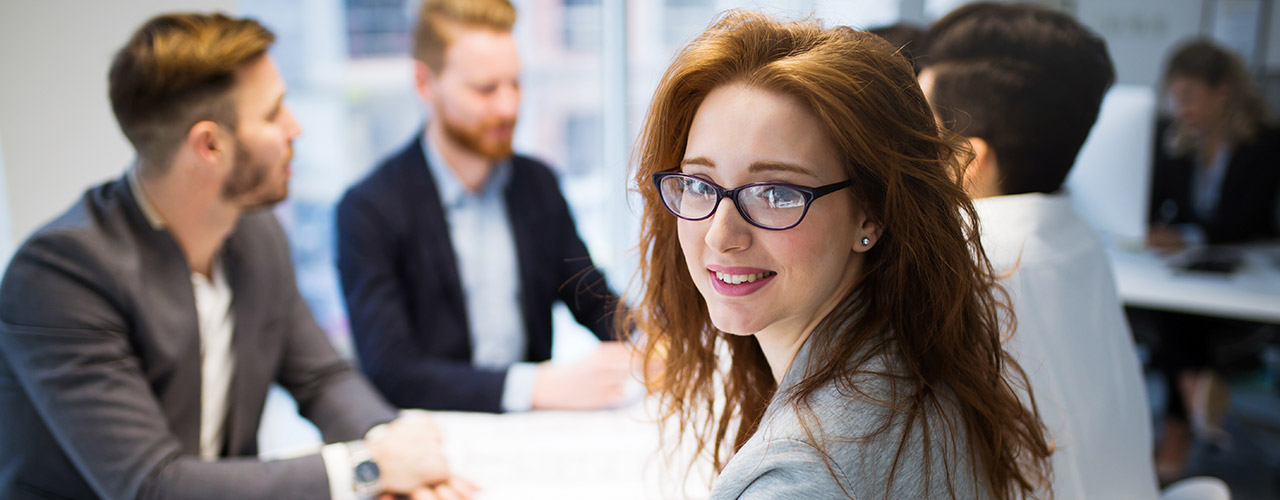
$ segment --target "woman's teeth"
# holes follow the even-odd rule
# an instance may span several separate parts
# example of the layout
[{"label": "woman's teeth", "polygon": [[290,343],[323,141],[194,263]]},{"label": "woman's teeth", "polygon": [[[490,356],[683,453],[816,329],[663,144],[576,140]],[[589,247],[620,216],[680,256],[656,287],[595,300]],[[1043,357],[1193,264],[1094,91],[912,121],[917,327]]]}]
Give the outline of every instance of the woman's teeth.
[{"label": "woman's teeth", "polygon": [[770,276],[777,273],[767,271],[767,272],[748,274],[731,274],[720,272],[715,272],[716,279],[729,284],[740,284],[745,282],[749,283],[765,277]]}]

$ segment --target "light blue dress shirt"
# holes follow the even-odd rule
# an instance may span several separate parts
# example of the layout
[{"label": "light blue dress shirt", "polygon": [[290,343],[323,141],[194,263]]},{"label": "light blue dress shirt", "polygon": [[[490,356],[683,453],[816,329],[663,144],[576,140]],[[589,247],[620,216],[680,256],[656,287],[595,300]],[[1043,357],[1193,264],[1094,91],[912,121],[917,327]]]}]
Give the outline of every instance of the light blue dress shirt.
[{"label": "light blue dress shirt", "polygon": [[501,404],[505,411],[526,411],[531,408],[537,364],[521,361],[525,358],[527,339],[520,303],[520,284],[518,259],[504,195],[511,180],[513,165],[508,159],[498,162],[478,192],[468,191],[434,144],[424,136],[426,160],[438,190],[456,259],[465,302],[472,349],[472,363],[479,368],[507,371]]}]

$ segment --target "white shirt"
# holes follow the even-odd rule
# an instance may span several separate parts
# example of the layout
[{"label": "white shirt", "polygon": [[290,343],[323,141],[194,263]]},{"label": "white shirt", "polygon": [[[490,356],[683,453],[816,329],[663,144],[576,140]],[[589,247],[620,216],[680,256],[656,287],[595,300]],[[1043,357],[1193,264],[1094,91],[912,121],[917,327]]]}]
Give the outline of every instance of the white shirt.
[{"label": "white shirt", "polygon": [[1131,335],[1118,298],[1111,268],[1100,239],[1075,211],[1066,196],[1037,193],[986,198],[975,201],[981,224],[983,245],[997,273],[1012,273],[1001,281],[1009,290],[1018,328],[1007,346],[1028,376],[1038,408],[1057,448],[1052,457],[1054,495],[1058,500],[1154,499],[1158,496],[1151,456],[1152,434],[1144,382]]},{"label": "white shirt", "polygon": [[200,458],[205,461],[216,461],[221,453],[229,390],[235,362],[231,344],[234,327],[234,313],[231,308],[232,293],[219,260],[214,260],[211,280],[197,273],[191,273],[191,278],[198,317],[202,366],[201,393],[202,397],[199,451]]}]

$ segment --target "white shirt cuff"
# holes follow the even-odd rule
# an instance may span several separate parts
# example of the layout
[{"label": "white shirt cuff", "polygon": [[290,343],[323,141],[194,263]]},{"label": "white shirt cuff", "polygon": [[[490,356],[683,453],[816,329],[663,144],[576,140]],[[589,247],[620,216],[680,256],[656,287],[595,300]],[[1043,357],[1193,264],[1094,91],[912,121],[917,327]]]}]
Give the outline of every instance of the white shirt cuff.
[{"label": "white shirt cuff", "polygon": [[501,404],[504,411],[509,412],[522,412],[531,410],[534,389],[537,377],[537,363],[519,362],[511,365],[507,371]]},{"label": "white shirt cuff", "polygon": [[323,446],[321,453],[327,472],[332,500],[356,500],[354,484],[354,474],[347,445],[346,443],[334,443]]}]

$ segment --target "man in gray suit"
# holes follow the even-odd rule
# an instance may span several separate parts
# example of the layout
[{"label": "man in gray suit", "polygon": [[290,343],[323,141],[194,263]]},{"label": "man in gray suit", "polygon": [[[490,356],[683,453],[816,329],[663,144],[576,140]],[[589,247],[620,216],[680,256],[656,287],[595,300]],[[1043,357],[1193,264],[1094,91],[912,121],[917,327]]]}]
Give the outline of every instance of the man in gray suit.
[{"label": "man in gray suit", "polygon": [[[421,414],[398,416],[329,344],[297,291],[284,232],[267,207],[286,198],[292,142],[300,130],[282,100],[285,88],[277,68],[265,53],[275,37],[257,22],[218,15],[176,14],[155,17],[140,28],[115,58],[109,77],[111,102],[119,124],[137,152],[138,162],[121,178],[89,190],[79,202],[25,242],[12,259],[0,289],[0,498],[358,498],[392,492],[422,497],[470,495],[470,486],[448,476],[435,426]],[[276,461],[258,461],[256,435],[270,382],[276,381],[292,393],[302,414],[317,424],[328,444],[318,454]]]}]

